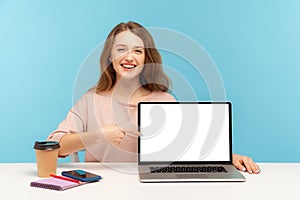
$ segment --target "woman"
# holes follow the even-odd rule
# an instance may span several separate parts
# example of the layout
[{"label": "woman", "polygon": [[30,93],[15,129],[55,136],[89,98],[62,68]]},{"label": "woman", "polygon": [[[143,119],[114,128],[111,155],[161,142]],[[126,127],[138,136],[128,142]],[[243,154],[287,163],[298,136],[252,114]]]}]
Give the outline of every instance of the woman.
[{"label": "woman", "polygon": [[[137,130],[136,126],[137,122],[136,115],[138,102],[143,101],[175,101],[174,97],[168,93],[169,87],[169,79],[164,72],[161,65],[162,60],[160,55],[149,32],[139,24],[134,22],[119,23],[110,33],[104,45],[100,60],[101,74],[97,86],[86,93],[69,112],[65,120],[59,125],[58,129],[49,135],[48,140],[59,141],[61,146],[59,156],[63,157],[82,150],[86,149],[85,161],[136,161],[137,157]],[[233,163],[238,169],[252,173],[259,173],[259,168],[249,157],[233,154]]]}]

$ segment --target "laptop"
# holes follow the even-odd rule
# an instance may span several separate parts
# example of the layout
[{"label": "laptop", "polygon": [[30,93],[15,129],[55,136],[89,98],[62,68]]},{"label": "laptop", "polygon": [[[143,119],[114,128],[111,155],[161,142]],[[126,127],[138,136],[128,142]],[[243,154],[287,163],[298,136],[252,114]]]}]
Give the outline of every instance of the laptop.
[{"label": "laptop", "polygon": [[140,102],[138,105],[138,127],[141,134],[138,139],[138,166],[140,182],[186,182],[209,181],[246,181],[245,177],[232,165],[232,106],[230,102]]}]

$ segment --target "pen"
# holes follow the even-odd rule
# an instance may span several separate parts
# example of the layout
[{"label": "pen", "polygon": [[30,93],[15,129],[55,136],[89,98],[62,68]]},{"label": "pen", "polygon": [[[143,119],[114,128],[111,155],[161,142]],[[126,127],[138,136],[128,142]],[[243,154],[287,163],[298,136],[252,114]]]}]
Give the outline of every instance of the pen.
[{"label": "pen", "polygon": [[74,182],[80,184],[80,181],[73,179],[61,176],[60,176],[54,174],[50,174],[50,176],[55,178],[64,180]]}]

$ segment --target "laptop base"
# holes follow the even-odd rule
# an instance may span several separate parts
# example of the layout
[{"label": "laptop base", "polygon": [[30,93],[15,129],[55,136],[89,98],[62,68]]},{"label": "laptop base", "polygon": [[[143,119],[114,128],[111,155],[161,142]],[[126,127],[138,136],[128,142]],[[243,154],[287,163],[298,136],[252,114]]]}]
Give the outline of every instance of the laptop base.
[{"label": "laptop base", "polygon": [[191,172],[171,173],[151,173],[150,171],[150,167],[141,165],[140,167],[139,165],[139,174],[140,182],[144,183],[157,182],[242,182],[246,181],[246,178],[232,165],[223,165],[224,167],[227,171],[226,173],[199,172],[195,173]]}]

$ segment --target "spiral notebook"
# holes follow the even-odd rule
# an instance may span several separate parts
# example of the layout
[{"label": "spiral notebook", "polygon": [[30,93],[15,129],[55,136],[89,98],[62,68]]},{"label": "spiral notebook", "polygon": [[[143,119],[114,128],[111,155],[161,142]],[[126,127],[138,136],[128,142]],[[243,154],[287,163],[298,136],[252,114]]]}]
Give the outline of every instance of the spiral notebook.
[{"label": "spiral notebook", "polygon": [[36,181],[31,182],[30,185],[30,186],[54,190],[58,190],[60,191],[75,187],[81,185],[80,183],[77,183],[69,181],[56,178],[52,177],[51,178],[47,178]]}]

